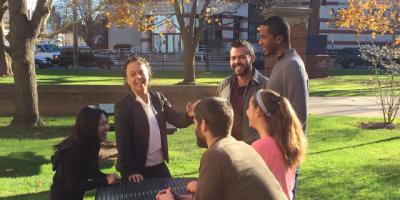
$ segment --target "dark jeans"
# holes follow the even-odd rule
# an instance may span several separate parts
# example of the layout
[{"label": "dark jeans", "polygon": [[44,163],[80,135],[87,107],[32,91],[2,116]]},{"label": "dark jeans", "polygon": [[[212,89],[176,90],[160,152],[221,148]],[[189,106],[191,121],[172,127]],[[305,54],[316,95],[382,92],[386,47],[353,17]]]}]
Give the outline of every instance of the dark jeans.
[{"label": "dark jeans", "polygon": [[[154,166],[148,167],[144,167],[144,168],[139,170],[139,173],[145,178],[155,178],[159,177],[166,178],[170,178],[172,177],[166,164],[165,165],[165,162],[162,163]],[[128,176],[132,175],[130,174],[121,174],[122,178],[125,180],[127,180]]]}]

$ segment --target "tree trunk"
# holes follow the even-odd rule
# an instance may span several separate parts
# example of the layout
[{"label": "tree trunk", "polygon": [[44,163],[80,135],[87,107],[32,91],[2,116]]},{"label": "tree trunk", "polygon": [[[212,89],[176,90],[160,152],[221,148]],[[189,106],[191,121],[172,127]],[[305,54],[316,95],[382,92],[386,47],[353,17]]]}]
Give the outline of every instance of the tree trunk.
[{"label": "tree trunk", "polygon": [[184,79],[181,84],[190,85],[194,85],[195,83],[195,50],[191,44],[191,41],[187,41],[183,40],[184,46],[184,71],[185,71],[184,75]]},{"label": "tree trunk", "polygon": [[11,59],[9,55],[5,52],[4,47],[4,43],[1,42],[2,39],[0,39],[0,77],[4,77],[13,76],[12,70],[11,67]]},{"label": "tree trunk", "polygon": [[16,103],[15,101],[16,108],[13,119],[11,123],[12,127],[26,128],[39,126],[41,125],[39,116],[38,97],[34,60],[34,48],[37,35],[29,20],[27,18],[27,10],[24,0],[14,0],[8,2],[10,7],[9,13],[10,15],[10,43],[12,63],[12,69],[14,73],[14,77],[16,92]]},{"label": "tree trunk", "polygon": [[[11,64],[11,60],[9,57],[9,56],[6,51],[5,46],[3,26],[0,26],[0,77],[3,76],[12,76]],[[3,18],[4,13],[9,9],[7,8],[9,7],[5,6],[6,0],[0,0],[0,20],[4,19]]]}]

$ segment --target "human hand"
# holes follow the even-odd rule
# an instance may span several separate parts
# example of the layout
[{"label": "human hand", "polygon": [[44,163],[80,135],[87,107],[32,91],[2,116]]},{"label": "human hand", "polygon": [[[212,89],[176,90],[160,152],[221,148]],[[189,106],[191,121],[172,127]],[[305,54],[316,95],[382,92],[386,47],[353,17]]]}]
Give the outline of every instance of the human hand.
[{"label": "human hand", "polygon": [[156,200],[174,200],[174,196],[172,192],[171,188],[168,188],[159,192],[158,193],[156,196]]},{"label": "human hand", "polygon": [[128,179],[131,183],[132,182],[138,183],[143,181],[144,179],[144,178],[141,174],[137,173],[138,174],[133,174],[128,177]]},{"label": "human hand", "polygon": [[118,183],[119,179],[119,177],[115,174],[109,174],[106,176],[107,182],[107,184],[110,185],[114,185]]},{"label": "human hand", "polygon": [[197,100],[195,103],[189,102],[188,103],[186,106],[186,112],[188,115],[188,116],[193,118],[194,116],[194,109],[196,105],[200,100]]},{"label": "human hand", "polygon": [[195,181],[190,181],[187,185],[187,190],[192,193],[195,193],[196,191],[197,183],[199,182]]},{"label": "human hand", "polygon": [[194,105],[190,102],[188,102],[186,106],[186,112],[189,117],[194,117]]}]

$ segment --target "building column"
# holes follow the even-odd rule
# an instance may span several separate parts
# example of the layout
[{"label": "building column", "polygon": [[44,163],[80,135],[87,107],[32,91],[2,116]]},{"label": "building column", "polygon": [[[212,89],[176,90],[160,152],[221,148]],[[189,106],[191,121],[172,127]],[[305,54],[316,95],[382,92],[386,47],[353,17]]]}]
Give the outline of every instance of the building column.
[{"label": "building column", "polygon": [[231,16],[227,16],[223,15],[222,18],[222,35],[223,47],[225,50],[225,52],[229,52],[230,50],[231,44],[233,40],[233,34],[234,18]]},{"label": "building column", "polygon": [[240,22],[239,37],[239,38],[244,40],[248,40],[248,18],[246,17],[242,17]]},{"label": "building column", "polygon": [[150,52],[151,48],[150,46],[151,42],[151,32],[142,32],[141,35],[141,53],[146,53]]},{"label": "building column", "polygon": [[[307,25],[309,16],[311,13],[311,9],[302,7],[271,7],[264,10],[263,14],[265,18],[272,16],[280,16],[286,19],[290,26],[290,35],[291,47],[295,49],[302,58],[306,64],[306,51],[308,30]],[[276,61],[276,57],[275,56],[271,57],[265,57],[265,67],[267,76],[269,76],[272,70],[273,66]]]}]

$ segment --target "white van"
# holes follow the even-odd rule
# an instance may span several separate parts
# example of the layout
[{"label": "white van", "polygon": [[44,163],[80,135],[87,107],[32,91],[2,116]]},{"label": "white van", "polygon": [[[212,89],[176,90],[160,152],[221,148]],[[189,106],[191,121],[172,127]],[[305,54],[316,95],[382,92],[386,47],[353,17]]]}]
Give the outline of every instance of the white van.
[{"label": "white van", "polygon": [[60,48],[54,44],[38,44],[37,46],[36,44],[35,56],[35,60],[39,60],[42,62],[46,62],[47,64],[47,66],[53,66],[54,64],[58,64],[59,57],[60,53]]}]

